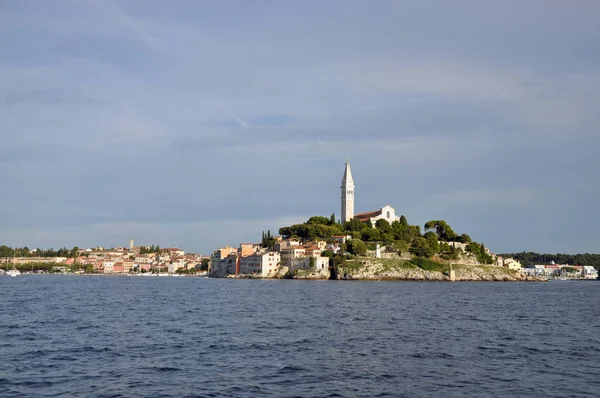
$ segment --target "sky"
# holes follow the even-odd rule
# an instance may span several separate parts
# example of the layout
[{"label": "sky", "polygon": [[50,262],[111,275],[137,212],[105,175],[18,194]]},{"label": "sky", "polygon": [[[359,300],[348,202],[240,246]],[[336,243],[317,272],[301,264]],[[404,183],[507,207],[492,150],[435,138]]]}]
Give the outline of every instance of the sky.
[{"label": "sky", "polygon": [[390,204],[413,225],[443,218],[459,233],[466,233],[495,252],[599,253],[598,219],[600,152],[600,2],[593,0],[482,1],[478,0],[335,1],[55,0],[2,0],[0,8],[0,245],[48,248],[127,245],[130,238],[140,245],[156,244],[206,254],[221,246],[260,241],[261,231],[301,222],[313,215],[340,215],[340,187],[345,159],[349,157],[356,186],[356,212],[371,211]]}]

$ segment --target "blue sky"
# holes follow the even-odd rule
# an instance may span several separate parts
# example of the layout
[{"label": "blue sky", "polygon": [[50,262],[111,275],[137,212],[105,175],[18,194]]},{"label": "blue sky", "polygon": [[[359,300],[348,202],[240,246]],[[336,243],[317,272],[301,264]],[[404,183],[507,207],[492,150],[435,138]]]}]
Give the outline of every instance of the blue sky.
[{"label": "blue sky", "polygon": [[545,252],[598,252],[599,229],[594,227],[600,201],[599,172],[600,116],[600,1],[377,1],[161,1],[5,0],[0,3],[0,144],[0,244],[47,248],[125,245],[132,236],[138,244],[158,244],[206,254],[221,245],[260,240],[261,231],[303,221],[311,215],[339,214],[340,183],[346,156],[350,158],[356,185],[356,211],[370,211],[390,203],[413,224],[444,218],[458,233],[466,232],[496,252],[531,250]]}]

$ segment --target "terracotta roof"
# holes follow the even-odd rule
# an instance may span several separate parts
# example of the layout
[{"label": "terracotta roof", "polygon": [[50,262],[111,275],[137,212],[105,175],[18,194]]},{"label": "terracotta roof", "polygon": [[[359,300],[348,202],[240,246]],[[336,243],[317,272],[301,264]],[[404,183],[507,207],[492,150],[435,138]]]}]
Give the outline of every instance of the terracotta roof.
[{"label": "terracotta roof", "polygon": [[382,214],[382,210],[380,208],[380,210],[369,212],[359,213],[354,215],[354,218],[358,219],[360,221],[366,221],[371,218],[374,217],[378,216]]}]

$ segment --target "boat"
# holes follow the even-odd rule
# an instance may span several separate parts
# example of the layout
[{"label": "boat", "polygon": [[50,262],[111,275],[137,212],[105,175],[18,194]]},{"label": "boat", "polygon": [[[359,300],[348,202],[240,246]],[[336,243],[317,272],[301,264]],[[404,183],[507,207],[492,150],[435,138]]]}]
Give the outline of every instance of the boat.
[{"label": "boat", "polygon": [[6,274],[12,277],[15,277],[21,274],[21,272],[15,268],[15,254],[13,251],[13,258],[12,269],[7,271]]}]

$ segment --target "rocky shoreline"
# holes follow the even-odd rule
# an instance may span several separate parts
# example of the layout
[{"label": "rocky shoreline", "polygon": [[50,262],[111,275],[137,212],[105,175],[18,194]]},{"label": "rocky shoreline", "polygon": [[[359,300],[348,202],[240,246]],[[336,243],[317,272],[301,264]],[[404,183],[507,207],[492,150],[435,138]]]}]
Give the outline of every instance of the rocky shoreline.
[{"label": "rocky shoreline", "polygon": [[[446,264],[447,270],[426,270],[413,265],[408,262],[396,259],[362,259],[347,263],[337,269],[337,280],[350,280],[425,281],[451,281],[449,274],[450,264]],[[451,264],[455,275],[454,281],[505,282],[547,282],[546,278],[528,276],[517,270],[511,270],[500,266]],[[321,280],[332,279],[330,270],[313,271],[307,270],[299,270],[291,274],[287,272],[286,268],[279,273],[275,275],[273,279],[298,279]]]}]

